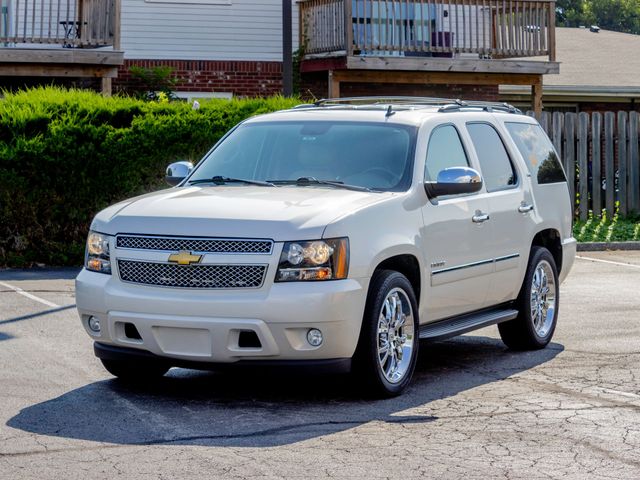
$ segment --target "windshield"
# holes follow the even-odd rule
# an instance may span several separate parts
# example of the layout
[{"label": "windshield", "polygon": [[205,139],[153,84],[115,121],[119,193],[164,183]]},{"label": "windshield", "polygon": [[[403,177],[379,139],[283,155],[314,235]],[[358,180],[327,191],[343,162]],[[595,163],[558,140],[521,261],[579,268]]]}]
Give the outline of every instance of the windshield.
[{"label": "windshield", "polygon": [[[385,191],[406,191],[411,183],[413,148],[416,129],[409,126],[379,123],[327,122],[305,122],[275,122],[249,123],[240,126],[219,144],[198,166],[188,182],[205,181],[217,176],[258,181],[293,183],[302,177]],[[318,185],[306,182],[305,186]]]}]

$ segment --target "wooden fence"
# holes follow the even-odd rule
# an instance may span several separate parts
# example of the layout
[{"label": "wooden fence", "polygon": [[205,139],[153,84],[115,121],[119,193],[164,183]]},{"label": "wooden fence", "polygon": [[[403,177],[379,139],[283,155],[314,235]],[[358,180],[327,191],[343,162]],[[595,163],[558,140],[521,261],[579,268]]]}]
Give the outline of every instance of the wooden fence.
[{"label": "wooden fence", "polygon": [[[640,177],[639,134],[640,112],[614,112],[574,113],[544,112],[539,121],[554,144],[563,163],[574,203],[574,210],[576,217],[582,220],[587,219],[589,209],[599,216],[605,208],[609,216],[616,210],[616,202],[621,215],[626,215],[632,212],[640,213]],[[532,117],[534,112],[528,112]]]}]

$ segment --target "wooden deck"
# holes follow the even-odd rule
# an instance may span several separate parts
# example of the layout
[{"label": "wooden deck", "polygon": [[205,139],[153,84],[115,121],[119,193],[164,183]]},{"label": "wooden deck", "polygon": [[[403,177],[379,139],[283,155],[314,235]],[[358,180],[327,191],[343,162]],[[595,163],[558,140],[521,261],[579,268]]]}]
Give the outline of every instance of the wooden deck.
[{"label": "wooden deck", "polygon": [[0,17],[0,76],[49,77],[87,77],[102,78],[103,93],[111,92],[111,78],[116,77],[118,68],[123,62],[123,53],[120,48],[120,0],[13,0]]},{"label": "wooden deck", "polygon": [[484,59],[489,59],[546,56],[550,62],[555,62],[555,2],[550,0],[359,0],[302,0],[300,4],[300,38],[306,55],[310,57],[320,54],[334,56],[398,56],[402,57],[431,56],[443,57],[461,54],[472,54]]},{"label": "wooden deck", "polygon": [[[303,0],[300,4],[300,43],[304,54],[301,66],[302,72],[328,71],[329,96],[340,96],[340,83],[351,82],[435,84],[531,85],[535,109],[540,111],[542,75],[559,73],[559,65],[555,60],[555,1],[545,0]],[[525,57],[543,57],[540,61],[518,60]]]}]

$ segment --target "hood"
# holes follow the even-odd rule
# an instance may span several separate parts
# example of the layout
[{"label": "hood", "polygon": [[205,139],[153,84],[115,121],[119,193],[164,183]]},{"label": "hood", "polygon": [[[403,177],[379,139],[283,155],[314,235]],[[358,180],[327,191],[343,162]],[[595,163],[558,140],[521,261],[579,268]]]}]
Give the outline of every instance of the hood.
[{"label": "hood", "polygon": [[92,224],[91,229],[113,235],[118,233],[245,238],[269,238],[276,241],[321,238],[325,227],[334,220],[359,209],[393,197],[394,193],[379,193],[361,192],[314,186],[305,187],[291,186],[281,187],[235,186],[196,186],[163,190],[131,199],[109,207],[98,214]]}]

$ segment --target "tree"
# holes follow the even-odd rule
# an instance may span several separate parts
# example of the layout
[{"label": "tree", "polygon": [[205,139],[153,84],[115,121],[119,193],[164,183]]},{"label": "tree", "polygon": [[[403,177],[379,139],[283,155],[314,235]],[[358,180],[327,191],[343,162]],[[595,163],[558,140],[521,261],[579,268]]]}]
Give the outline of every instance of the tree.
[{"label": "tree", "polygon": [[629,33],[640,34],[640,0],[556,0],[556,21],[558,26],[574,27],[596,25],[604,29]]},{"label": "tree", "polygon": [[590,23],[596,24],[602,28],[622,32],[640,34],[640,0],[589,0],[585,2],[585,19],[590,20]]},{"label": "tree", "polygon": [[572,27],[577,27],[583,24],[583,20],[586,0],[557,0],[556,5],[556,21],[559,26]]}]

